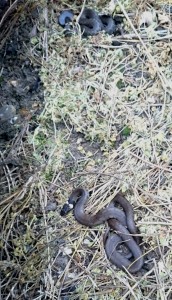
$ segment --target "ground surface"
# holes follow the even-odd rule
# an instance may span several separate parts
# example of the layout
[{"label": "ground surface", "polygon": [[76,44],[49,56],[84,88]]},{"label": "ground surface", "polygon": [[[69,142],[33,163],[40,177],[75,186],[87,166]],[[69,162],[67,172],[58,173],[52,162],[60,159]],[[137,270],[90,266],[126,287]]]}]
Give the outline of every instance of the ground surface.
[{"label": "ground surface", "polygon": [[[59,12],[65,8],[73,9],[77,15],[82,7],[83,1],[50,1],[48,7],[45,1],[34,1],[22,2],[1,28],[1,41],[0,54],[1,60],[0,87],[1,91],[0,114],[0,189],[1,221],[0,225],[2,234],[0,267],[2,271],[1,286],[1,299],[8,299],[152,299],[172,299],[171,277],[172,273],[172,224],[171,220],[172,202],[172,159],[171,155],[172,139],[171,72],[172,68],[171,17],[169,8],[160,1],[151,6],[154,1],[138,1],[133,5],[132,1],[120,1],[114,9],[125,17],[120,36],[108,36],[103,33],[83,40],[78,33],[66,38],[62,28],[56,23]],[[97,211],[111,201],[118,191],[122,190],[134,207],[136,223],[143,238],[142,245],[145,261],[144,268],[134,276],[114,268],[106,257],[103,245],[103,234],[107,228],[105,224],[92,229],[79,225],[70,213],[65,219],[59,216],[60,209],[72,190],[78,186],[83,186],[92,193],[88,205],[88,211]],[[112,8],[108,1],[87,1],[86,6],[95,8],[104,13],[112,13]],[[150,23],[148,27],[139,29],[140,20]],[[8,104],[8,115],[4,112]]]}]

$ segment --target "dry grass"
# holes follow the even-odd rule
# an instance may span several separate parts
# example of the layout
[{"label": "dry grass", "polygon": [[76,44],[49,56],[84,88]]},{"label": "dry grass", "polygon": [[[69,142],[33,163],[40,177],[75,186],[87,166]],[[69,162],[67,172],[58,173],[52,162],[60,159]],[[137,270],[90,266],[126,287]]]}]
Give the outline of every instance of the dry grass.
[{"label": "dry grass", "polygon": [[[166,32],[159,38],[153,28],[141,32],[136,29],[137,21],[129,12],[133,9],[129,1],[129,10],[117,1],[127,20],[126,24],[128,31],[122,37],[116,38],[103,34],[84,40],[78,34],[66,39],[62,30],[56,22],[57,14],[53,11],[54,6],[58,12],[69,2],[62,1],[59,6],[55,3],[47,8],[43,0],[44,7],[39,9],[40,18],[37,24],[41,36],[32,38],[30,56],[34,64],[41,64],[40,75],[45,87],[45,108],[39,119],[39,125],[33,134],[28,134],[28,140],[22,148],[26,156],[30,157],[30,170],[33,174],[24,185],[14,192],[10,192],[1,205],[3,237],[1,246],[4,247],[6,259],[1,262],[5,276],[2,285],[6,299],[30,299],[133,299],[170,300],[172,296],[171,280],[172,272],[171,196],[172,190],[172,159],[171,154],[172,138],[171,74],[172,62],[171,55],[172,45],[169,38],[171,34],[171,20],[166,26]],[[135,219],[143,238],[143,250],[145,257],[145,270],[136,276],[131,275],[118,270],[110,264],[105,255],[102,238],[106,225],[91,229],[77,224],[71,214],[64,218],[59,216],[60,207],[65,202],[73,188],[79,185],[83,186],[92,192],[88,206],[88,211],[97,211],[109,203],[119,190],[122,190],[135,209]],[[137,17],[148,7],[147,1],[142,1],[137,10]],[[55,201],[60,205],[57,210],[49,212],[46,207]],[[113,39],[122,41],[122,46],[112,46]],[[33,158],[28,150],[28,142],[34,150]],[[157,13],[163,14],[163,7],[157,5]],[[100,11],[106,11],[100,0],[98,6]],[[76,9],[76,3],[67,5]],[[43,51],[40,60],[40,46]]]}]

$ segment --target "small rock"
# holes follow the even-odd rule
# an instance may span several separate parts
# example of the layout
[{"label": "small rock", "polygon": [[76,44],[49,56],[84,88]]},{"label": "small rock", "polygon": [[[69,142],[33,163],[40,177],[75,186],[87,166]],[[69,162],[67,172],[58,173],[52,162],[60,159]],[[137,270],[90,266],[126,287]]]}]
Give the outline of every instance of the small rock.
[{"label": "small rock", "polygon": [[16,110],[14,106],[12,105],[5,105],[1,107],[0,110],[0,122],[10,121],[8,122],[13,123],[14,119],[15,121],[16,115]]},{"label": "small rock", "polygon": [[51,211],[55,211],[57,208],[57,203],[53,202],[50,202],[50,204],[49,202],[45,208],[45,210],[46,212]]},{"label": "small rock", "polygon": [[63,254],[66,255],[64,254],[68,255],[71,255],[72,253],[72,249],[67,247],[66,246],[63,250]]}]

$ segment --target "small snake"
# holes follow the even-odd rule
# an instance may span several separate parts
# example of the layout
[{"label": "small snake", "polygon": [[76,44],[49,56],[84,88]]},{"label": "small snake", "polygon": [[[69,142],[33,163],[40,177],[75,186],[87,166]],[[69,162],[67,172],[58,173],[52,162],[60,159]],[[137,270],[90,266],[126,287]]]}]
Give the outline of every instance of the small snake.
[{"label": "small snake", "polygon": [[[78,21],[79,24],[81,29],[82,35],[84,37],[95,35],[101,31],[104,30],[106,33],[111,34],[115,33],[116,27],[115,21],[114,20],[111,16],[105,15],[98,15],[98,13],[94,10],[89,8],[85,8],[82,13]],[[58,20],[59,25],[66,28],[68,31],[69,25],[69,23],[73,21],[74,13],[70,10],[65,10],[60,13]]]},{"label": "small snake", "polygon": [[[68,204],[64,205],[61,211],[61,215],[63,216],[66,214],[74,207],[74,215],[76,220],[80,223],[86,226],[92,227],[93,226],[99,225],[107,221],[110,228],[116,231],[118,231],[118,235],[114,234],[112,235],[108,234],[104,240],[104,245],[107,257],[114,264],[118,267],[122,269],[127,268],[129,272],[134,273],[140,270],[144,263],[141,250],[137,242],[138,241],[136,237],[134,238],[131,236],[132,234],[137,235],[137,230],[134,222],[134,218],[133,209],[129,202],[123,197],[120,193],[116,195],[109,205],[105,208],[100,210],[94,215],[89,214],[85,213],[85,205],[89,197],[89,193],[85,189],[81,188],[78,188],[73,191],[68,200]],[[128,257],[118,252],[117,248],[122,241],[126,244],[132,254],[133,262],[129,261],[129,255]],[[116,207],[115,208],[115,203],[120,204],[124,211]]]}]

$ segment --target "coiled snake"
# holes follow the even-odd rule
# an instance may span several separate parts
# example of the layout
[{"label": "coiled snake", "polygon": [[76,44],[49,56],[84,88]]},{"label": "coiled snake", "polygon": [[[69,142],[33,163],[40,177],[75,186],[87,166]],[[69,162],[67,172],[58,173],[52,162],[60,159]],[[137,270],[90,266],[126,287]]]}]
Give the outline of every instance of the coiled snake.
[{"label": "coiled snake", "polygon": [[[87,214],[85,212],[85,205],[89,197],[89,193],[85,189],[81,188],[78,188],[73,191],[68,200],[68,204],[64,205],[61,211],[61,216],[65,216],[74,205],[74,215],[76,220],[80,223],[86,226],[92,227],[93,226],[99,225],[107,221],[110,228],[118,232],[118,234],[114,234],[107,233],[104,239],[104,245],[107,257],[112,263],[121,269],[127,269],[131,273],[135,273],[139,271],[142,267],[144,262],[142,252],[138,244],[137,230],[135,225],[134,218],[133,209],[131,205],[123,195],[119,193],[115,197],[107,207],[98,211],[95,215]],[[120,243],[124,243],[130,251],[130,255],[124,255],[119,252],[118,247]],[[123,211],[115,206],[117,202],[123,209]]]},{"label": "coiled snake", "polygon": [[[114,20],[111,16],[105,15],[98,15],[98,13],[94,10],[89,8],[85,8],[82,13],[80,17],[78,22],[80,26],[82,34],[83,37],[92,36],[90,35],[95,35],[99,32],[103,30],[107,33],[111,34],[115,33],[116,27],[115,21]],[[74,15],[72,11],[70,10],[65,10],[60,13],[58,20],[59,25],[63,26],[61,27],[66,27],[67,31],[69,28],[69,23],[72,22]]]}]

